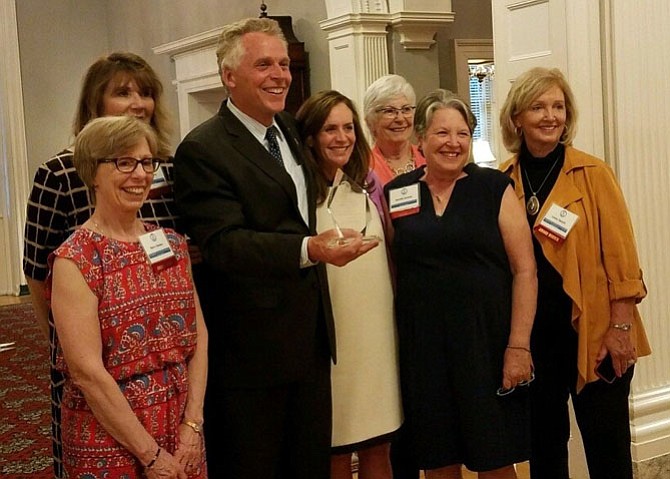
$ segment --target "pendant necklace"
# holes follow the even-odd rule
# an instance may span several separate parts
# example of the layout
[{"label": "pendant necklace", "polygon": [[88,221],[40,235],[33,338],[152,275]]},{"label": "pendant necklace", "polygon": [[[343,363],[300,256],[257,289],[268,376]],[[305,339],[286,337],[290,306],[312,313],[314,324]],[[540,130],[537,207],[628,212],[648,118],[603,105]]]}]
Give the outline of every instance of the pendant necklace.
[{"label": "pendant necklace", "polygon": [[537,195],[540,191],[548,179],[559,160],[562,155],[558,155],[552,166],[537,190],[534,190],[532,186],[526,170],[527,169],[523,168],[526,180],[531,191],[531,195],[526,203],[526,210],[529,216],[536,216],[540,209],[540,202],[537,197]]}]

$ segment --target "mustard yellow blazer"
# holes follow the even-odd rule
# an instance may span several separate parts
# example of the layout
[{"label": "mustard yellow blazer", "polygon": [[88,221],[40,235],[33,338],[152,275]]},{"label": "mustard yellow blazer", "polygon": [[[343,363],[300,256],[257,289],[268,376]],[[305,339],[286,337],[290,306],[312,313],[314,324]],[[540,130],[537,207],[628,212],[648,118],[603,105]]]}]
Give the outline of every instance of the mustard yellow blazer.
[{"label": "mustard yellow blazer", "polygon": [[[610,322],[610,302],[614,300],[634,299],[638,304],[647,294],[638,258],[632,226],[625,200],[611,168],[601,160],[572,147],[566,147],[564,164],[554,186],[536,219],[536,226],[553,203],[578,215],[579,219],[561,245],[539,233],[534,232],[545,256],[563,278],[563,288],[572,301],[572,323],[578,334],[578,392],[587,383],[598,379],[594,371],[597,355]],[[638,356],[649,355],[651,351],[639,313],[635,307],[632,331],[632,341]],[[523,185],[517,154],[499,168],[513,179],[517,196],[525,204]]]}]

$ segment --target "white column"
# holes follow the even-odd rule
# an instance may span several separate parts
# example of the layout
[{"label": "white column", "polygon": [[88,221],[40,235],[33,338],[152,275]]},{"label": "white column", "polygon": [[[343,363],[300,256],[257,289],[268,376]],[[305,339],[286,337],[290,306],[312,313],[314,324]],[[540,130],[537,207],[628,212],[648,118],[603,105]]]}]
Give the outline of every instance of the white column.
[{"label": "white column", "polygon": [[444,0],[437,2],[433,0],[389,0],[389,11],[393,28],[400,36],[400,43],[407,50],[417,49],[426,50],[436,43],[434,39],[438,28],[454,20],[451,0]]},{"label": "white column", "polygon": [[350,13],[320,22],[321,28],[328,33],[331,74],[331,88],[340,92],[352,99],[358,107],[362,107],[363,96],[367,86],[379,77],[389,73],[389,69],[386,30],[388,23],[388,14],[373,13],[369,14]]},{"label": "white column", "polygon": [[[665,472],[670,468],[670,320],[670,254],[667,249],[670,242],[670,171],[669,165],[670,97],[666,94],[670,70],[670,54],[666,47],[670,42],[670,9],[666,0],[640,0],[633,2],[606,0],[604,7],[606,29],[606,68],[607,88],[606,107],[609,113],[609,146],[613,149],[617,173],[629,206],[649,295],[639,306],[653,350],[652,356],[641,359],[636,367],[631,403],[631,420],[634,462],[665,455]],[[637,477],[666,477],[647,475],[643,463],[638,465]]]},{"label": "white column", "polygon": [[[429,85],[431,89],[439,85],[439,72],[434,38],[439,28],[455,18],[451,10],[451,0],[389,0],[326,0],[328,18],[320,23],[321,28],[328,33],[331,68],[331,87],[352,98],[360,108],[366,87],[379,77],[392,72],[405,75],[410,82],[421,86]],[[397,33],[391,36],[392,52],[388,50],[390,32]],[[420,94],[427,88],[418,88]],[[412,75],[416,76],[414,83]]]}]

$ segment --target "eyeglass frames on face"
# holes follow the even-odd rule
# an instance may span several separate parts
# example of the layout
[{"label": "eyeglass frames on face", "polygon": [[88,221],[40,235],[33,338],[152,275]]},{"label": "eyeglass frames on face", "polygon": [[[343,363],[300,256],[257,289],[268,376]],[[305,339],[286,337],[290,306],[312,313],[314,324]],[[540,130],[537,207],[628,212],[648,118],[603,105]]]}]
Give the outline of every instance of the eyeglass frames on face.
[{"label": "eyeglass frames on face", "polygon": [[146,173],[153,173],[157,171],[162,160],[154,157],[138,159],[131,157],[119,157],[115,158],[98,159],[97,164],[106,163],[114,163],[117,170],[123,173],[130,173],[134,172],[138,164],[140,164]]},{"label": "eyeglass frames on face", "polygon": [[516,387],[529,386],[535,379],[535,375],[534,371],[531,371],[531,375],[529,379],[518,382],[516,386],[509,389],[505,389],[502,387],[498,388],[496,392],[497,395],[502,397],[510,394],[515,391]]},{"label": "eyeglass frames on face", "polygon": [[391,119],[395,119],[399,113],[404,117],[411,117],[416,107],[414,106],[406,105],[400,108],[390,107],[383,107],[376,110],[377,113],[381,114],[384,118]]}]

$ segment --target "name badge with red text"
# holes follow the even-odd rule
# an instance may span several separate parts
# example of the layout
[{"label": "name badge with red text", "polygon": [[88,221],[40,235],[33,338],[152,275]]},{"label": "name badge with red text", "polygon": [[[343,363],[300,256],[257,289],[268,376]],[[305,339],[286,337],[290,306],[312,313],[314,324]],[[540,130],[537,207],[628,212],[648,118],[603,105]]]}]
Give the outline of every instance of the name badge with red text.
[{"label": "name badge with red text", "polygon": [[533,230],[547,237],[553,241],[559,244],[563,242],[579,218],[579,216],[572,212],[553,203],[550,207],[547,213]]},{"label": "name badge with red text", "polygon": [[140,242],[155,273],[162,271],[168,268],[176,263],[176,258],[165,233],[161,228],[139,236]]},{"label": "name badge with red text", "polygon": [[164,195],[170,191],[170,186],[167,180],[162,166],[155,171],[149,193],[149,198],[156,198]]},{"label": "name badge with red text", "polygon": [[414,214],[418,212],[420,208],[420,195],[419,184],[416,183],[411,185],[394,189],[389,191],[389,213],[392,219],[395,219]]}]

